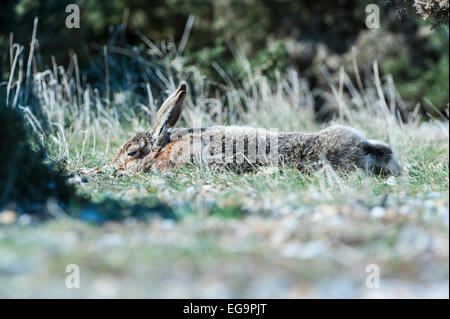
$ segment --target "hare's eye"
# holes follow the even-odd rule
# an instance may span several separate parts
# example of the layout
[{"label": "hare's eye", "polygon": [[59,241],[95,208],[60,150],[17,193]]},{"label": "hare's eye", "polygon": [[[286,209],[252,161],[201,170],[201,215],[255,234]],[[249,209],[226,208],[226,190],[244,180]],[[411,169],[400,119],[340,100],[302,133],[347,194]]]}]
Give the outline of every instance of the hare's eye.
[{"label": "hare's eye", "polygon": [[136,151],[131,151],[127,153],[127,156],[134,157],[138,154],[138,151],[134,150]]}]

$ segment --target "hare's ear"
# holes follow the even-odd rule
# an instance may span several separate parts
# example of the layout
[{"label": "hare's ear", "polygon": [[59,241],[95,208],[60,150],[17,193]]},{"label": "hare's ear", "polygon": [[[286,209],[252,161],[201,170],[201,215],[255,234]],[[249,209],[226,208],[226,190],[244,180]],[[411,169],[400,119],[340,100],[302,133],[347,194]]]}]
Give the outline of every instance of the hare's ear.
[{"label": "hare's ear", "polygon": [[151,134],[152,142],[153,147],[156,147],[164,141],[164,137],[168,130],[168,129],[174,127],[181,114],[182,110],[182,105],[186,92],[187,86],[186,82],[182,82],[179,86],[165,101],[160,108],[156,114]]}]

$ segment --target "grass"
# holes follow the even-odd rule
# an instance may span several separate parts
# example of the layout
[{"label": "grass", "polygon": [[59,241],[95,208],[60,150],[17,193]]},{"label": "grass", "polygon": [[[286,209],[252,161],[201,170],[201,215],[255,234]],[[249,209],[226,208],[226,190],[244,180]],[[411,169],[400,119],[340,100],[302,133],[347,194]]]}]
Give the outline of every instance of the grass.
[{"label": "grass", "polygon": [[[238,174],[191,165],[165,173],[128,174],[115,171],[109,164],[121,144],[135,132],[150,129],[152,118],[162,98],[153,98],[156,89],[144,85],[146,94],[124,88],[123,92],[111,92],[111,100],[104,97],[87,83],[78,83],[76,72],[68,73],[59,66],[33,74],[33,104],[26,116],[33,131],[47,151],[50,159],[65,163],[65,168],[76,183],[77,193],[103,208],[96,211],[104,222],[99,225],[83,218],[83,208],[74,214],[71,207],[48,222],[31,222],[22,216],[14,224],[0,227],[0,297],[335,297],[448,297],[449,199],[449,146],[448,121],[439,119],[423,122],[415,115],[406,123],[398,121],[397,112],[403,102],[389,77],[379,77],[377,63],[365,89],[352,83],[346,74],[328,75],[331,92],[314,92],[294,70],[279,75],[276,86],[270,87],[266,78],[250,68],[244,57],[236,57],[248,75],[242,80],[231,79],[219,92],[193,67],[160,77],[160,83],[170,91],[181,77],[189,80],[190,88],[180,126],[224,124],[247,125],[285,130],[315,131],[326,125],[314,121],[313,95],[321,95],[339,110],[335,123],[353,126],[370,138],[386,141],[393,146],[401,163],[408,170],[404,176],[389,179],[358,172],[344,174],[328,168],[309,174],[286,168],[263,168],[249,174]],[[79,264],[81,276],[81,289],[67,289],[64,284],[67,264]],[[134,207],[152,207],[163,204],[177,218],[165,219],[150,212],[144,217],[133,213]],[[379,265],[381,278],[379,290],[366,288],[366,267],[371,264]],[[22,70],[12,70],[10,97],[20,89],[18,77]],[[125,210],[124,217],[120,222],[107,217],[117,209]],[[17,102],[9,101],[11,107],[24,106],[20,93]],[[176,69],[179,60],[167,61],[167,69]],[[125,76],[138,77],[132,70],[124,68]],[[105,207],[107,201],[121,204]]]}]

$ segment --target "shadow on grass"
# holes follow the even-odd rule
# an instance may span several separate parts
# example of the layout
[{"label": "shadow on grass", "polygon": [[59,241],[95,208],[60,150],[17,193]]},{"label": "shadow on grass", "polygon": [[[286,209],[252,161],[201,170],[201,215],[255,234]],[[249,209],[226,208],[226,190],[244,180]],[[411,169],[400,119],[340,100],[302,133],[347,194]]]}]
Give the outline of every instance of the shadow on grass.
[{"label": "shadow on grass", "polygon": [[87,198],[77,195],[75,186],[69,183],[67,174],[60,164],[48,161],[45,151],[41,148],[34,149],[28,141],[33,138],[27,131],[24,124],[23,114],[19,110],[8,107],[4,104],[5,99],[1,98],[2,103],[0,110],[0,213],[4,210],[12,210],[16,216],[29,215],[34,220],[45,220],[51,218],[57,218],[61,216],[71,216],[97,224],[101,224],[109,220],[114,220],[118,221],[130,217],[145,219],[155,215],[165,218],[177,219],[172,209],[154,198],[149,199],[142,203],[131,205],[124,204],[114,199],[105,199],[98,203],[94,203]]}]

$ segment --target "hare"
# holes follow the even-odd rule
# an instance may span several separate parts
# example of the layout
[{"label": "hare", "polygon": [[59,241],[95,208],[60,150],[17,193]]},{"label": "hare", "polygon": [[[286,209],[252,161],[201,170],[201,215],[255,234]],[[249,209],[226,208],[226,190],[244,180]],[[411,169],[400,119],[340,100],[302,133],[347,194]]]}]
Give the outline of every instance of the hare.
[{"label": "hare", "polygon": [[164,171],[188,163],[196,162],[209,167],[226,167],[234,169],[252,170],[262,165],[286,165],[303,170],[316,169],[328,163],[335,169],[346,171],[359,169],[385,175],[399,175],[403,170],[395,159],[393,149],[388,145],[378,141],[365,139],[362,134],[353,128],[337,125],[326,128],[316,133],[284,132],[236,126],[216,126],[205,128],[173,128],[181,115],[183,101],[186,94],[187,85],[184,81],[165,101],[156,114],[152,130],[135,134],[120,148],[112,163],[117,169],[135,172],[146,172],[150,170]]}]

